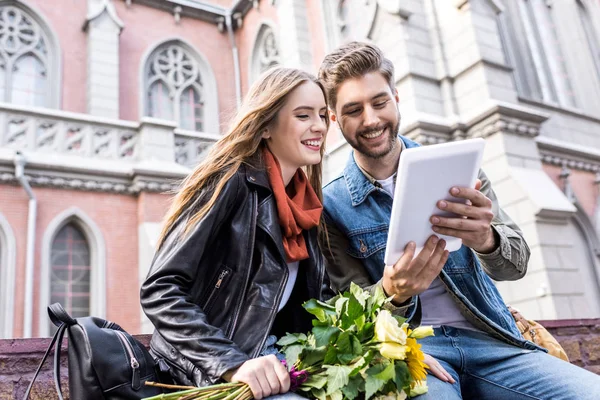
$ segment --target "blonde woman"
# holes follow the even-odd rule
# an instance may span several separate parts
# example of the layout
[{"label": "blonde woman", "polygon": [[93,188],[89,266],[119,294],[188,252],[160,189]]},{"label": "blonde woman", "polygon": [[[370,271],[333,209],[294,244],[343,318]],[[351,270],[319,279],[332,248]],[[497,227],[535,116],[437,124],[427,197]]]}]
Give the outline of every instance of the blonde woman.
[{"label": "blonde woman", "polygon": [[[274,353],[275,338],[287,332],[310,331],[310,315],[301,309],[301,303],[311,298],[324,298],[329,287],[317,238],[322,209],[321,182],[321,163],[325,136],[328,126],[327,107],[323,88],[313,75],[294,69],[277,68],[267,72],[253,85],[229,130],[214,146],[207,158],[184,180],[166,216],[157,251],[147,278],[141,288],[141,305],[155,327],[150,347],[162,372],[168,371],[176,383],[201,386],[224,380],[246,382],[256,399],[286,393],[290,386],[289,373]],[[299,397],[289,392],[284,398]]]}]

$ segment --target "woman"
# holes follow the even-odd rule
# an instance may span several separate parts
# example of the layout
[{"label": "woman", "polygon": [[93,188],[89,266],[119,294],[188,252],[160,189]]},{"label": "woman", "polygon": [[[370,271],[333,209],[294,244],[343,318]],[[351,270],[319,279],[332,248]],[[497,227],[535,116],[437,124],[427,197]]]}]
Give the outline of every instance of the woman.
[{"label": "woman", "polygon": [[203,386],[221,380],[246,382],[256,399],[287,392],[290,386],[289,375],[283,365],[273,354],[275,338],[287,332],[304,332],[311,329],[310,315],[301,309],[301,304],[310,298],[323,298],[329,289],[322,256],[318,247],[317,234],[321,213],[321,161],[328,122],[323,88],[312,75],[295,69],[277,68],[266,72],[250,90],[229,131],[215,144],[207,158],[184,181],[167,214],[150,272],[141,289],[141,303],[144,311],[156,328],[150,345],[163,373],[167,370],[178,384]]}]

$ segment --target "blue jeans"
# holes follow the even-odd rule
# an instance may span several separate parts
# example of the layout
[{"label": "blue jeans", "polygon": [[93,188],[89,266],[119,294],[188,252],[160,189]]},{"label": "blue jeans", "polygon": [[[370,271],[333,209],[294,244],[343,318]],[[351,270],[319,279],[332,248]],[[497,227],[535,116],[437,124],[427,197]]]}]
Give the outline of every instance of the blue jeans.
[{"label": "blue jeans", "polygon": [[600,377],[586,370],[568,363],[538,350],[527,350],[509,345],[484,333],[443,326],[434,330],[435,336],[424,338],[419,341],[422,345],[422,350],[438,360],[448,373],[452,375],[456,383],[452,384],[440,380],[431,375],[427,376],[428,393],[414,398],[420,400],[443,400],[470,399],[501,400],[505,399],[518,400],[524,399],[563,400],[573,400],[600,399]]}]

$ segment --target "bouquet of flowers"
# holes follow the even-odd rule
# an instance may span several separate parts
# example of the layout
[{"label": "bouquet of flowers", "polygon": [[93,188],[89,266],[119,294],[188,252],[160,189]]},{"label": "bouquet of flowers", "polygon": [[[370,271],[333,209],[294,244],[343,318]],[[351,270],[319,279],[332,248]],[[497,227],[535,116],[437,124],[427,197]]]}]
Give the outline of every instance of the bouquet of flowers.
[{"label": "bouquet of flowers", "polygon": [[[427,367],[417,339],[433,335],[432,327],[421,327],[411,330],[403,318],[393,316],[386,306],[390,301],[379,287],[371,294],[352,283],[349,291],[335,297],[326,302],[311,299],[302,306],[314,316],[312,332],[287,334],[277,342],[285,357],[291,380],[291,390],[306,397],[322,400],[365,399],[403,399],[428,392],[425,382]],[[251,399],[252,394],[248,386],[242,383],[227,383],[201,388],[171,387],[187,390],[152,397],[144,400]]]}]

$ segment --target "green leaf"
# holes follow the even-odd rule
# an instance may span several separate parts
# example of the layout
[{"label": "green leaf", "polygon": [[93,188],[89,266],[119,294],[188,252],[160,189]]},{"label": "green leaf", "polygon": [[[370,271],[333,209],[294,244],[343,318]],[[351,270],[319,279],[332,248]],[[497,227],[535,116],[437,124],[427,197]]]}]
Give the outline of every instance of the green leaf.
[{"label": "green leaf", "polygon": [[327,400],[327,398],[326,393],[324,389],[314,389],[310,392],[312,392],[312,397],[313,397],[319,400]]},{"label": "green leaf", "polygon": [[347,308],[345,308],[349,299],[346,297],[340,297],[335,303],[336,311],[339,316],[343,315],[346,309]]},{"label": "green leaf", "polygon": [[315,348],[304,348],[301,353],[299,358],[301,362],[304,370],[307,366],[311,366],[317,363],[322,363],[325,356],[327,350],[326,346]]},{"label": "green leaf", "polygon": [[375,375],[374,374],[375,377],[384,381],[387,382],[394,379],[396,375],[395,372],[394,363],[392,360],[383,370]]},{"label": "green leaf", "polygon": [[352,325],[353,325],[355,320],[361,316],[364,312],[364,308],[357,299],[353,296],[351,296],[348,302],[346,312],[342,316],[342,328],[347,329]]},{"label": "green leaf", "polygon": [[338,352],[338,359],[342,364],[346,364],[350,362],[356,358],[362,355],[363,351],[361,343],[358,339],[353,333],[348,331],[343,331],[338,337],[336,344]]},{"label": "green leaf", "polygon": [[356,318],[354,322],[357,328],[357,331],[360,332],[363,328],[366,322],[366,317],[364,313],[359,316],[361,317]]},{"label": "green leaf", "polygon": [[362,328],[363,329],[360,329],[358,333],[358,337],[361,342],[367,341],[373,338],[374,336],[374,323],[372,322],[366,322]]},{"label": "green leaf", "polygon": [[337,391],[349,383],[349,375],[353,368],[346,366],[327,366],[327,388],[326,393],[331,394],[336,391]]},{"label": "green leaf", "polygon": [[320,389],[324,387],[328,380],[326,375],[322,374],[310,374],[308,378],[301,386],[304,388],[313,388]]},{"label": "green leaf", "polygon": [[280,340],[276,343],[280,346],[286,346],[295,343],[299,342],[306,341],[306,335],[302,333],[298,334],[294,334],[288,333],[286,335],[279,339]]},{"label": "green leaf", "polygon": [[299,344],[295,344],[290,346],[289,346],[284,349],[283,352],[285,354],[286,362],[289,368],[290,368],[294,365],[295,365],[298,360],[298,358],[304,347],[303,345]]},{"label": "green leaf", "polygon": [[386,382],[377,378],[374,376],[367,376],[366,379],[365,388],[366,396],[365,394],[365,399],[369,399],[375,394],[384,386]]},{"label": "green leaf", "polygon": [[337,350],[335,346],[328,346],[328,349],[324,358],[323,364],[327,364],[332,365],[336,363],[338,354]]},{"label": "green leaf", "polygon": [[[364,379],[359,375],[355,375],[349,379],[348,384],[341,389],[345,397],[350,400],[354,400],[358,396],[362,386],[364,385]],[[363,389],[364,392],[364,388]]]},{"label": "green leaf", "polygon": [[368,307],[372,313],[374,312],[382,307],[384,303],[392,299],[386,297],[381,286],[377,285],[374,291],[368,301]]},{"label": "green leaf", "polygon": [[364,356],[360,357],[356,361],[349,365],[349,366],[353,368],[350,374],[351,377],[358,374],[361,369],[367,364],[367,362]]},{"label": "green leaf", "polygon": [[406,362],[402,361],[395,362],[395,374],[394,381],[396,385],[398,391],[408,388],[411,382],[411,377]]},{"label": "green leaf", "polygon": [[330,394],[329,395],[328,399],[333,400],[343,400],[343,395],[341,391],[342,390],[338,390]]},{"label": "green leaf", "polygon": [[331,326],[317,326],[312,329],[312,331],[315,337],[317,347],[329,345],[331,342],[335,342],[337,333],[338,335],[341,329]]},{"label": "green leaf", "polygon": [[357,285],[353,282],[352,282],[350,286],[350,292],[357,301],[359,302],[363,309],[365,308],[366,302],[370,297],[370,293],[369,292],[362,289]]},{"label": "green leaf", "polygon": [[328,304],[324,302],[319,301],[315,299],[310,299],[302,305],[307,311],[315,316],[319,321],[323,322],[327,321],[327,317],[331,315],[336,315],[335,307]]}]

